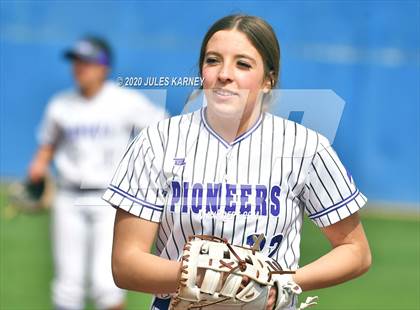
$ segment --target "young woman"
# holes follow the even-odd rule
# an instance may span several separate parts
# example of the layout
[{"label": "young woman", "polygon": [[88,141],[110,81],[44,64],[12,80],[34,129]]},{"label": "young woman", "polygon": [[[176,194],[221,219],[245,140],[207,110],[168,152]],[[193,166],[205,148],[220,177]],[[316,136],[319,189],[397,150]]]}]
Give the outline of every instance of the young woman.
[{"label": "young woman", "polygon": [[[326,138],[317,133],[295,123],[264,112],[263,108],[278,80],[280,51],[277,39],[270,25],[258,17],[238,15],[231,15],[218,20],[205,35],[200,52],[199,69],[202,77],[207,106],[195,112],[170,118],[144,130],[131,145],[124,156],[104,199],[118,209],[115,223],[113,257],[113,273],[117,285],[126,289],[156,294],[175,293],[181,272],[179,258],[188,235],[207,234],[226,238],[234,245],[251,245],[254,235],[264,234],[265,238],[261,245],[262,252],[276,260],[285,269],[297,270],[292,279],[304,290],[317,289],[337,284],[361,275],[369,268],[371,261],[369,246],[357,213],[366,201],[343,166]],[[312,263],[298,268],[300,233],[305,212],[332,243],[332,250]],[[155,298],[153,308],[167,309],[170,300]],[[272,289],[266,309],[274,309],[276,292]],[[158,256],[149,253],[155,240]]]},{"label": "young woman", "polygon": [[52,284],[52,301],[54,309],[84,309],[87,297],[93,301],[97,309],[119,310],[124,309],[125,292],[118,288],[113,281],[110,260],[115,209],[102,208],[101,193],[113,172],[113,167],[129,141],[133,129],[141,129],[163,118],[166,112],[157,107],[142,94],[128,89],[124,89],[107,80],[112,65],[112,53],[109,44],[100,37],[85,37],[64,53],[67,60],[71,61],[75,89],[63,91],[53,96],[47,107],[38,137],[39,146],[30,165],[28,173],[30,180],[35,184],[45,177],[52,161],[54,161],[57,173],[57,190],[53,204],[51,232],[54,267],[54,278]]}]

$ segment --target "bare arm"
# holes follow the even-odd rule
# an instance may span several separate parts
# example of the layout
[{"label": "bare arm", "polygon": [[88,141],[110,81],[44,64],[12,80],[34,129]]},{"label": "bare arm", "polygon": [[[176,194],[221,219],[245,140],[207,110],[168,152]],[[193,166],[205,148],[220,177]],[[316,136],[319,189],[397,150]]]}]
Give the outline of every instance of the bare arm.
[{"label": "bare arm", "polygon": [[28,175],[31,181],[36,183],[42,179],[46,174],[48,170],[49,165],[54,155],[55,148],[51,145],[43,145],[38,148],[29,167]]},{"label": "bare arm", "polygon": [[112,267],[114,280],[118,287],[130,290],[156,294],[160,293],[164,294],[173,293],[176,291],[180,274],[181,263],[161,258],[155,255],[150,254],[152,245],[158,230],[159,224],[149,221],[141,219],[118,208],[116,216],[114,230],[114,238],[112,258]]},{"label": "bare arm", "polygon": [[325,255],[313,262],[297,270],[294,279],[304,290],[309,290],[318,289],[335,285],[349,280],[359,276],[367,271],[371,264],[371,251],[357,212],[349,217],[337,223],[322,229],[323,233],[331,243],[332,250]]}]

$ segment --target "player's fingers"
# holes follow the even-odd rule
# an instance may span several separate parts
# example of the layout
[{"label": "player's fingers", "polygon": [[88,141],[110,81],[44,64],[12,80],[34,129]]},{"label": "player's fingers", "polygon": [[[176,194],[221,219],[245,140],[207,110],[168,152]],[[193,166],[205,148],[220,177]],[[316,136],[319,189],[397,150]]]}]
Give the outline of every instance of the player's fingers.
[{"label": "player's fingers", "polygon": [[250,280],[249,281],[249,277],[245,276],[243,276],[241,284],[242,282],[243,285],[247,285],[248,284]]},{"label": "player's fingers", "polygon": [[198,268],[197,271],[197,277],[196,279],[197,283],[196,283],[198,287],[201,287],[202,283],[204,279],[205,273],[205,269],[201,268]]},{"label": "player's fingers", "polygon": [[238,293],[244,289],[248,284],[250,280],[249,277],[245,276],[242,276],[242,279],[240,287],[238,291]]},{"label": "player's fingers", "polygon": [[275,305],[277,291],[275,287],[272,287],[269,292],[269,296],[267,301],[266,310],[273,310]]},{"label": "player's fingers", "polygon": [[32,181],[30,182],[36,183],[40,181],[45,175],[46,174],[46,170],[42,165],[38,164],[32,164],[29,169],[28,173],[29,179]]}]

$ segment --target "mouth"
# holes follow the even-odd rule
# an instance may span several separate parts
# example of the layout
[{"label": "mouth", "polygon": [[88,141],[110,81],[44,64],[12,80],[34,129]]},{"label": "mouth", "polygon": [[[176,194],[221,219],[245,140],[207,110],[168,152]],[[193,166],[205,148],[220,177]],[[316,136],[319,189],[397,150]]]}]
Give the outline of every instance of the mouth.
[{"label": "mouth", "polygon": [[214,90],[213,88],[213,93],[220,97],[227,98],[235,96],[238,96],[239,94],[235,92],[226,89],[216,88]]}]

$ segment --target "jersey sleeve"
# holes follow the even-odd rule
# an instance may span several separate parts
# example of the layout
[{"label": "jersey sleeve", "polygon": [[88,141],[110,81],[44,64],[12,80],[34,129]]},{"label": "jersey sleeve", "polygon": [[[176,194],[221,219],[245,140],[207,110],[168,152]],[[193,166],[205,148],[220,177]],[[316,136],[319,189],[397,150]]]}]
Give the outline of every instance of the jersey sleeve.
[{"label": "jersey sleeve", "polygon": [[333,148],[329,144],[316,152],[309,169],[305,184],[304,199],[305,209],[308,216],[318,227],[325,227],[331,225],[347,217],[356,212],[366,204],[367,200],[365,196],[357,188],[351,175],[341,162]]},{"label": "jersey sleeve", "polygon": [[165,200],[164,191],[161,185],[161,154],[156,154],[152,146],[145,133],[144,129],[132,142],[125,153],[109,186],[102,198],[116,208],[120,208],[134,215],[147,220],[155,222],[160,222]]},{"label": "jersey sleeve", "polygon": [[48,104],[42,120],[37,133],[37,140],[39,145],[54,145],[58,142],[61,132],[59,124],[58,117],[56,110],[57,110],[54,101],[50,101]]}]

